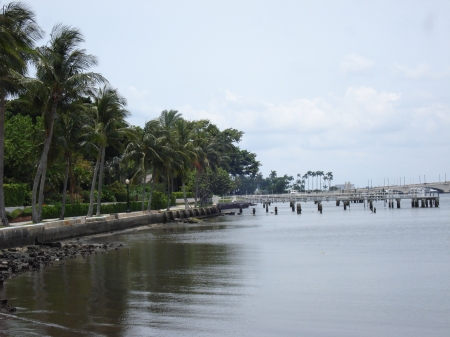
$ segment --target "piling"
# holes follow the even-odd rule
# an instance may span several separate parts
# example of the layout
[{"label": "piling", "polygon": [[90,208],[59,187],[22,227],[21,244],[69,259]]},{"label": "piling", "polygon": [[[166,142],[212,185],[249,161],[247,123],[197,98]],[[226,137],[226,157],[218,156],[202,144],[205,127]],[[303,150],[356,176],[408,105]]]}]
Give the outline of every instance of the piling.
[{"label": "piling", "polygon": [[397,201],[397,207],[399,210],[400,206],[400,199],[395,200]]},{"label": "piling", "polygon": [[301,203],[298,203],[297,206],[297,214],[301,214],[302,209],[301,208]]},{"label": "piling", "polygon": [[277,215],[277,211],[278,211],[276,206],[274,209],[276,215]]},{"label": "piling", "polygon": [[256,209],[254,207],[252,211],[253,213],[254,216],[256,212]]},{"label": "piling", "polygon": [[336,206],[340,206],[340,200],[336,200]]},{"label": "piling", "polygon": [[268,213],[268,204],[266,202],[266,213]]}]

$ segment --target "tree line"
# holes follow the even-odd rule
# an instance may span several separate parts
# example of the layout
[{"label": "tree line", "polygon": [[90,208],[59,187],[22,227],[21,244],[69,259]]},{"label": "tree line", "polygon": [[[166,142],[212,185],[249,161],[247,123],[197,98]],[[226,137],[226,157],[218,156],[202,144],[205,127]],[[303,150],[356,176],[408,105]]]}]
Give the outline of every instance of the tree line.
[{"label": "tree line", "polygon": [[[42,208],[46,200],[54,201],[60,196],[61,208],[60,218],[64,219],[64,209],[67,202],[73,203],[87,198],[89,202],[88,216],[92,216],[96,201],[98,216],[101,212],[101,202],[110,193],[123,194],[124,183],[128,178],[134,187],[134,197],[142,201],[142,210],[151,208],[153,193],[159,190],[167,194],[167,207],[169,207],[172,192],[181,190],[187,207],[186,193],[189,189],[195,196],[195,202],[205,202],[211,193],[224,194],[236,188],[239,176],[256,178],[260,165],[255,154],[239,148],[243,132],[231,128],[222,130],[207,120],[187,121],[177,110],[164,110],[158,117],[147,122],[143,128],[128,124],[126,119],[130,114],[126,107],[126,99],[99,73],[90,70],[98,64],[97,58],[81,48],[84,38],[79,29],[61,24],[54,25],[49,40],[45,45],[36,47],[36,43],[42,38],[43,32],[36,21],[34,12],[24,3],[13,2],[2,6],[0,13],[0,215],[3,226],[9,225],[5,210],[4,182],[29,184],[32,220],[35,224],[42,219]],[[35,70],[35,77],[27,77],[31,67]]]}]

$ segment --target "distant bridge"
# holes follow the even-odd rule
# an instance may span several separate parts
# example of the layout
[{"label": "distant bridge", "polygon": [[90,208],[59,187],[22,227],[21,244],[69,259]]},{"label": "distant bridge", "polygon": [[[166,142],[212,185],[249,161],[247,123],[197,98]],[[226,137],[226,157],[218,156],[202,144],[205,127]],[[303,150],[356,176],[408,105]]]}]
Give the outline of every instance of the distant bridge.
[{"label": "distant bridge", "polygon": [[371,188],[358,188],[345,191],[353,192],[376,191],[383,191],[392,190],[407,194],[412,190],[419,189],[424,189],[428,192],[430,189],[438,191],[440,193],[450,193],[450,181],[444,182],[435,182],[427,183],[413,184],[399,185],[379,186]]}]

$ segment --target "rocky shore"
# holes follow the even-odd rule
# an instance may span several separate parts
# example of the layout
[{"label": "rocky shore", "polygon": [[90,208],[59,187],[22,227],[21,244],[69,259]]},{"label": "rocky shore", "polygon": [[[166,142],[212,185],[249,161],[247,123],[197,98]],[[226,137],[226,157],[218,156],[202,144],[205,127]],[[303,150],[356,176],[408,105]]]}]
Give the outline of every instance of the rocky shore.
[{"label": "rocky shore", "polygon": [[80,256],[85,257],[94,254],[104,253],[109,250],[122,248],[123,244],[109,244],[108,242],[100,244],[73,242],[54,242],[40,245],[0,250],[0,286],[6,280],[15,276],[20,272],[37,270],[53,264],[53,262],[73,258]]}]

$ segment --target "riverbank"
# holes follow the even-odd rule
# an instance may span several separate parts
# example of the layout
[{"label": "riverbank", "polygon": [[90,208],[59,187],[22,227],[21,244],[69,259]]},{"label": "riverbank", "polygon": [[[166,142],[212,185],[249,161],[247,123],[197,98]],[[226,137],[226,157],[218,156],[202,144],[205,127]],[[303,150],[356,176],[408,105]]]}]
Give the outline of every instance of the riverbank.
[{"label": "riverbank", "polygon": [[108,233],[148,225],[165,223],[173,221],[185,221],[190,218],[202,218],[221,215],[219,209],[215,206],[190,209],[176,209],[168,211],[161,211],[122,213],[104,215],[97,217],[80,217],[64,220],[46,221],[38,224],[34,224],[18,226],[13,226],[0,229],[0,249],[6,249],[58,241],[103,233]]}]

